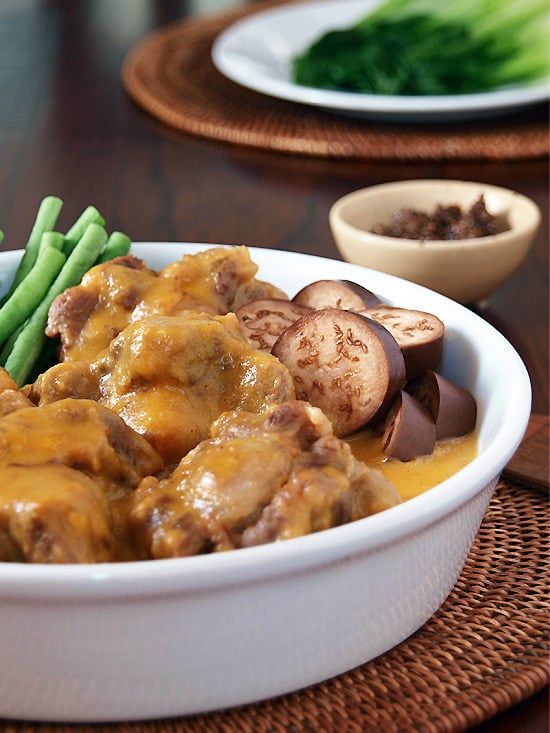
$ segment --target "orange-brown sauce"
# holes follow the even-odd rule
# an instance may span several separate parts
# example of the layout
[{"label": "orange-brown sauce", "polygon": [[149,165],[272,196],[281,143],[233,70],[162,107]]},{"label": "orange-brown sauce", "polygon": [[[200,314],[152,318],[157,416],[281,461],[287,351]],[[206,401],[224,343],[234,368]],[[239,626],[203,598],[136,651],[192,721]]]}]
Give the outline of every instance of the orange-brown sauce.
[{"label": "orange-brown sauce", "polygon": [[419,457],[411,461],[403,462],[389,459],[381,453],[380,439],[366,433],[348,438],[349,443],[355,457],[370,467],[382,470],[387,479],[393,482],[397,488],[402,500],[407,500],[431,488],[455,473],[474,459],[478,451],[477,433],[473,432],[465,436],[458,438],[439,442],[432,455]]}]

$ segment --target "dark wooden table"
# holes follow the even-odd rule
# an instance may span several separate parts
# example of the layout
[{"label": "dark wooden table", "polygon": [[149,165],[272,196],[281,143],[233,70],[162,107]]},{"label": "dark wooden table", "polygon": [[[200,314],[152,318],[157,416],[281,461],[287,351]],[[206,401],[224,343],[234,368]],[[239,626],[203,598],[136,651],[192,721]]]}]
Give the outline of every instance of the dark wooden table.
[{"label": "dark wooden table", "polygon": [[[167,0],[2,0],[0,7],[0,227],[6,234],[4,249],[23,247],[39,201],[47,194],[59,195],[65,203],[63,216],[69,223],[86,204],[93,203],[105,214],[111,228],[123,229],[136,240],[158,241],[169,240],[232,243],[299,251],[339,258],[328,227],[327,212],[332,202],[345,193],[363,186],[391,180],[424,177],[472,179],[514,188],[535,200],[543,211],[542,227],[526,263],[507,285],[493,296],[483,316],[505,334],[523,357],[533,382],[533,412],[548,414],[548,161],[544,159],[517,160],[512,162],[460,162],[390,163],[337,161],[270,153],[221,144],[171,131],[135,107],[125,94],[120,83],[120,63],[133,44],[156,27],[190,13],[214,9],[213,3]],[[477,728],[485,733],[545,733],[548,729],[548,697],[544,691]],[[39,730],[38,726],[24,725],[25,730]]]}]

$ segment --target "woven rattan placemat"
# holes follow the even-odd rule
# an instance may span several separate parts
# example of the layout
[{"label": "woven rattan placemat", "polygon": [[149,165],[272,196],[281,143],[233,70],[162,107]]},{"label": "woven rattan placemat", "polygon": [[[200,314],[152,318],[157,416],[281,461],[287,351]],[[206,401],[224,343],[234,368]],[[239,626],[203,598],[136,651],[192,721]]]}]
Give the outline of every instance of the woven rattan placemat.
[{"label": "woven rattan placemat", "polygon": [[218,33],[236,20],[248,14],[280,3],[258,3],[219,13],[187,18],[160,28],[137,44],[128,54],[122,68],[122,79],[125,89],[135,102],[164,123],[183,132],[223,142],[272,151],[333,158],[393,160],[484,159],[492,160],[540,157],[549,154],[548,111],[539,107],[491,120],[434,125],[376,123],[349,118],[253,92],[231,82],[218,72],[210,58],[211,45]]},{"label": "woven rattan placemat", "polygon": [[[428,733],[452,733],[465,730],[488,719],[543,688],[549,681],[548,656],[549,588],[548,501],[544,493],[513,482],[501,481],[491,501],[476,539],[457,584],[439,611],[417,632],[394,649],[361,667],[310,688],[269,701],[232,710],[187,718],[107,726],[111,733],[308,733],[315,731],[346,733],[385,733],[409,731]],[[73,729],[69,726],[14,723],[7,728],[15,733],[60,733]],[[97,733],[98,727],[78,725],[78,731]]]}]

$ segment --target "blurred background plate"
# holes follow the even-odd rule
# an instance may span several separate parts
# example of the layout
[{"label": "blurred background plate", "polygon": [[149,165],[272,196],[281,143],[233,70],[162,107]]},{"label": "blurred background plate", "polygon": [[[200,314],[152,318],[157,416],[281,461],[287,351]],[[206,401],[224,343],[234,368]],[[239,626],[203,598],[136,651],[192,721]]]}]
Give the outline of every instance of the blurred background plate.
[{"label": "blurred background plate", "polygon": [[315,2],[300,3],[261,11],[232,24],[217,37],[212,48],[212,59],[217,69],[230,80],[249,89],[277,98],[364,118],[419,122],[474,119],[505,114],[519,108],[543,102],[548,99],[550,86],[547,79],[536,85],[510,87],[484,93],[438,96],[400,96],[372,95],[312,88],[293,83],[290,78],[291,60],[321,34],[332,29],[346,28],[380,4],[380,0],[319,0]]}]

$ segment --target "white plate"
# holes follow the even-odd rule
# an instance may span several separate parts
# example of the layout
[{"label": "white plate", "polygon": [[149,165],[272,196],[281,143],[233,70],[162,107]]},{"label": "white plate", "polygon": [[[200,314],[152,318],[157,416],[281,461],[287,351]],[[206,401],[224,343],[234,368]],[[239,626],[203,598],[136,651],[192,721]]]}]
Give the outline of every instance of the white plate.
[{"label": "white plate", "polygon": [[549,98],[549,80],[529,86],[508,87],[490,92],[462,95],[430,96],[396,96],[374,95],[325,90],[297,85],[290,80],[291,59],[303,50],[322,33],[332,29],[346,28],[380,4],[380,0],[321,0],[272,9],[256,13],[232,24],[216,38],[212,50],[213,61],[218,70],[231,80],[245,87],[274,97],[356,116],[405,121],[440,121],[476,118],[499,115],[524,106],[542,102]]},{"label": "white plate", "polygon": [[[460,573],[501,470],[516,450],[527,425],[530,405],[530,383],[525,367],[511,345],[488,323],[455,302],[419,286],[379,272],[337,261],[302,254],[250,248],[251,257],[259,266],[258,277],[278,285],[291,295],[312,280],[328,278],[349,279],[369,288],[391,303],[433,311],[446,323],[446,341],[442,372],[474,392],[478,406],[479,455],[461,471],[431,490],[389,510],[343,526],[292,540],[210,555],[141,562],[70,565],[0,563],[0,718],[79,722],[126,721],[194,714],[253,702],[297,690],[356,667],[395,646],[421,626],[444,601]],[[143,243],[134,245],[132,250],[156,270],[186,254],[215,245]],[[0,253],[0,282],[8,283],[22,252]]]}]

